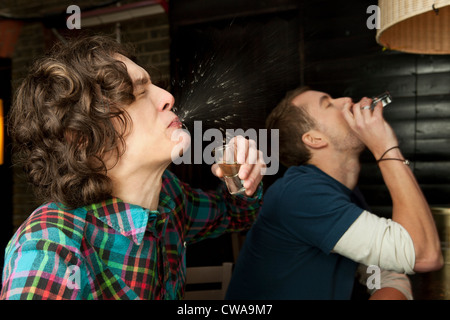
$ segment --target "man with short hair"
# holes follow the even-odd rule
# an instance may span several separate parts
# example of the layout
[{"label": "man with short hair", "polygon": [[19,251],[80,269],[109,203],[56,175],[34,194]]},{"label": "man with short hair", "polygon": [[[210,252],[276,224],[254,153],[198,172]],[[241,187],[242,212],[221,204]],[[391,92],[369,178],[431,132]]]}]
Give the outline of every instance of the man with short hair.
[{"label": "man with short hair", "polygon": [[[285,174],[267,190],[259,217],[248,234],[236,266],[227,294],[228,299],[350,299],[358,265],[368,266],[375,265],[381,267],[381,289],[371,293],[373,299],[411,299],[411,289],[406,274],[436,270],[442,266],[442,257],[435,225],[428,205],[409,167],[400,150],[395,133],[383,117],[383,108],[380,102],[372,111],[370,99],[364,98],[357,104],[347,97],[336,99],[325,93],[304,88],[300,88],[289,93],[267,118],[267,129],[279,129],[280,141],[280,161],[288,168]],[[392,219],[385,219],[369,212],[355,190],[360,170],[359,156],[366,146],[376,159],[393,202]],[[367,278],[367,267],[358,269]]]}]

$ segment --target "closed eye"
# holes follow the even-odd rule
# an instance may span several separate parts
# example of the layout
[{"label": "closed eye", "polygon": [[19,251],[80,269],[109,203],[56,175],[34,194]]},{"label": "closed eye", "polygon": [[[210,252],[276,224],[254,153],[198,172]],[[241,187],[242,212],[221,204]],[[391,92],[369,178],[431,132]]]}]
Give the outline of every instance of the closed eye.
[{"label": "closed eye", "polygon": [[145,96],[147,92],[145,89],[144,91],[142,91],[138,93],[137,92],[136,99],[138,97]]},{"label": "closed eye", "polygon": [[151,84],[150,75],[149,77],[148,73],[144,73],[146,74],[141,75],[141,77],[134,81],[133,80],[133,84],[134,92],[138,92],[136,95],[136,97],[145,95],[147,92],[147,90],[146,89],[149,84]]}]

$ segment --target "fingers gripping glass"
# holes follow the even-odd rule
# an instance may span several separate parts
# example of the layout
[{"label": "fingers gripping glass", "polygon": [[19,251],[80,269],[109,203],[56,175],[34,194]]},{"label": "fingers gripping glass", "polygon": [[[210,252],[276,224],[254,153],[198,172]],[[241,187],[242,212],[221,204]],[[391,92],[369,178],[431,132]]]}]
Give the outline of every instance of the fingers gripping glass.
[{"label": "fingers gripping glass", "polygon": [[371,105],[362,107],[361,109],[366,110],[368,109],[373,110],[379,102],[381,102],[383,107],[384,107],[391,103],[392,101],[392,97],[389,91],[387,91],[377,96],[372,98],[373,99]]},{"label": "fingers gripping glass", "polygon": [[224,179],[227,186],[228,190],[231,194],[237,194],[244,193],[246,189],[244,188],[242,180],[238,176],[239,170],[241,165],[237,161],[237,152],[236,145],[230,144],[228,145],[221,146],[214,149],[215,162],[219,165],[224,174]]}]

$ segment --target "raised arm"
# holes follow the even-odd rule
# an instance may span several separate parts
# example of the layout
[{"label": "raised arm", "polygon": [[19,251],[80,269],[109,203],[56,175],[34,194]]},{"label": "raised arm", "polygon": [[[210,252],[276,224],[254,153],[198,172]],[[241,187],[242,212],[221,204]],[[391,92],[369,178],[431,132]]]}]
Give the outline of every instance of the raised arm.
[{"label": "raised arm", "polygon": [[383,177],[392,199],[393,206],[392,219],[402,225],[410,235],[414,244],[415,257],[414,272],[424,272],[436,270],[442,267],[443,261],[437,230],[428,204],[409,166],[404,162],[404,158],[398,146],[398,141],[393,130],[385,120],[382,113],[383,109],[380,102],[373,112],[369,109],[362,110],[361,106],[370,104],[370,99],[365,98],[352,106],[348,105],[343,110],[344,116],[351,128],[372,153],[377,161]]},{"label": "raised arm", "polygon": [[[436,270],[442,267],[443,263],[439,240],[435,224],[428,204],[410,168],[401,161],[393,160],[379,161],[379,166],[385,182],[392,197],[393,207],[392,219],[402,225],[409,233],[414,243],[416,257],[414,269],[417,272],[424,272]],[[405,159],[399,149],[393,149],[384,156],[395,159]]]}]

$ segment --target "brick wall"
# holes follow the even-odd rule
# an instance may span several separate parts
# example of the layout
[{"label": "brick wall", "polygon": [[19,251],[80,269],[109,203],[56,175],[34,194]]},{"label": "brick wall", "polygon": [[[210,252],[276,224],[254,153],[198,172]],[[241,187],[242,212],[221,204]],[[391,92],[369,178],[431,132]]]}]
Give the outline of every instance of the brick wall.
[{"label": "brick wall", "polygon": [[[128,42],[135,45],[139,62],[143,65],[155,67],[164,83],[168,83],[170,76],[170,44],[168,15],[164,13],[141,18],[120,22],[120,38],[123,43]],[[26,22],[23,26],[12,56],[12,84],[14,92],[23,77],[27,74],[27,70],[34,59],[44,53],[48,44],[48,37],[52,35],[52,31],[39,22]],[[69,1],[53,0],[39,1],[17,0],[2,0],[10,14],[22,16],[27,16],[39,14],[44,15],[55,12],[64,12],[66,7],[74,2],[82,8],[84,4],[90,4],[94,1]],[[13,197],[13,223],[15,230],[39,204],[35,200],[30,188],[26,183],[20,168],[14,168]],[[92,27],[91,31],[116,35],[118,29],[116,24]],[[129,0],[120,2],[124,4],[140,1]],[[65,34],[68,30],[62,30]]]}]

